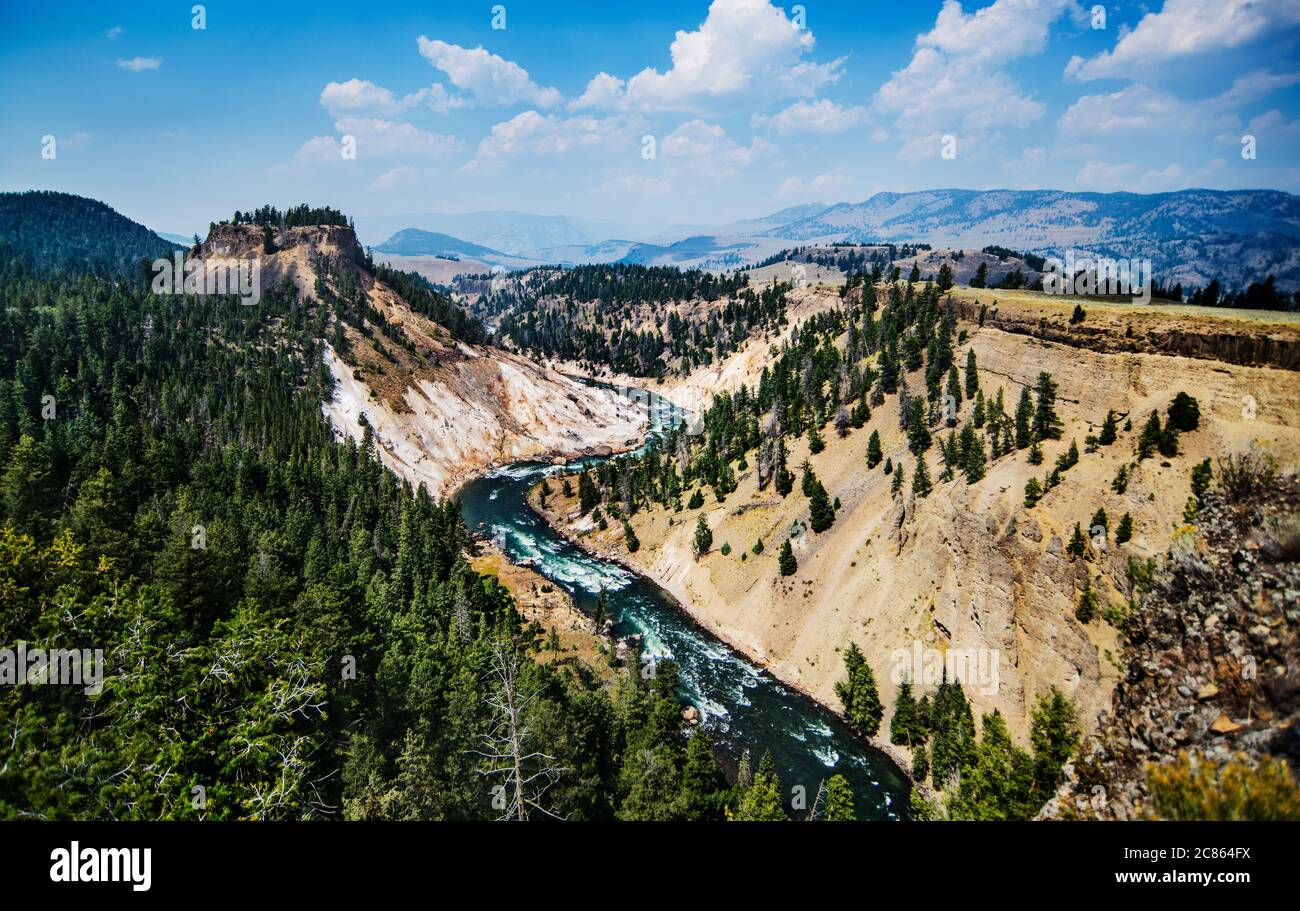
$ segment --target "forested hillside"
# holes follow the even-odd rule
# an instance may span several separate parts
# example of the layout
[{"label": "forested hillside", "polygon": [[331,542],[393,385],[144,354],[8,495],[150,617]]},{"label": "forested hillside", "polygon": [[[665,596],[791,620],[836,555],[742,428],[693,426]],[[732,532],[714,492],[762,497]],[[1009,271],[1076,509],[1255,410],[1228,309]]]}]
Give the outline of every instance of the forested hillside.
[{"label": "forested hillside", "polygon": [[773,330],[785,324],[785,292],[789,286],[772,285],[756,292],[743,274],[716,276],[705,271],[617,264],[531,271],[501,283],[478,304],[482,313],[499,317],[499,332],[518,347],[536,356],[576,362],[589,370],[603,369],[636,377],[661,377],[672,373],[686,375],[699,366],[712,364],[738,349],[755,332]]},{"label": "forested hillside", "polygon": [[29,271],[43,275],[58,274],[111,276],[134,270],[142,258],[151,260],[171,254],[178,246],[159,237],[147,228],[126,218],[101,202],[70,194],[46,191],[28,191],[20,193],[0,193],[0,263],[6,272]]},{"label": "forested hillside", "polygon": [[[671,662],[645,681],[633,653],[613,688],[527,660],[535,646],[503,587],[474,573],[464,559],[471,545],[453,503],[435,501],[382,466],[368,428],[358,444],[337,440],[321,411],[335,381],[322,363],[325,340],[344,335],[340,320],[367,330],[385,317],[328,282],[325,297],[304,298],[288,280],[265,292],[255,309],[232,297],[155,296],[144,277],[37,279],[6,260],[0,290],[0,644],[104,650],[105,681],[99,696],[68,686],[5,686],[0,692],[0,818],[205,819],[358,818],[420,819],[543,818],[716,818],[732,800],[702,729],[684,737]],[[105,259],[138,254],[141,248],[105,230]],[[394,287],[419,299],[428,290],[389,274]],[[70,263],[86,254],[70,243],[51,251]],[[432,301],[412,300],[415,312],[446,316]],[[474,336],[469,321],[450,329],[462,338]],[[518,718],[503,710],[505,703],[525,706]],[[516,776],[513,751],[528,755]],[[93,221],[65,236],[91,234]]]}]

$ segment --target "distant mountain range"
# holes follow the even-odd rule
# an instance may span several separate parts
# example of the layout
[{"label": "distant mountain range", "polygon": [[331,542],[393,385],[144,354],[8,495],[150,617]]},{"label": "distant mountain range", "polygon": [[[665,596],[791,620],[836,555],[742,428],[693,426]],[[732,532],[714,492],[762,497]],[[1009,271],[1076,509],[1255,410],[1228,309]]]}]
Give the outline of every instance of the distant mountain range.
[{"label": "distant mountain range", "polygon": [[[1300,197],[1276,190],[1190,190],[1157,194],[945,189],[908,193],[879,193],[860,203],[808,204],[715,227],[682,225],[652,233],[624,226],[618,233],[595,237],[598,226],[564,216],[539,216],[505,211],[447,215],[406,216],[466,241],[536,263],[628,262],[724,269],[755,262],[788,247],[814,243],[851,242],[923,242],[938,246],[979,249],[992,244],[1056,256],[1070,249],[1115,257],[1150,259],[1160,282],[1202,287],[1215,277],[1235,288],[1272,274],[1281,288],[1300,289]],[[359,226],[379,220],[358,219]]]},{"label": "distant mountain range", "polygon": [[449,255],[483,258],[500,258],[505,256],[500,251],[441,233],[409,228],[397,232],[382,244],[373,248],[376,252],[401,255]]}]

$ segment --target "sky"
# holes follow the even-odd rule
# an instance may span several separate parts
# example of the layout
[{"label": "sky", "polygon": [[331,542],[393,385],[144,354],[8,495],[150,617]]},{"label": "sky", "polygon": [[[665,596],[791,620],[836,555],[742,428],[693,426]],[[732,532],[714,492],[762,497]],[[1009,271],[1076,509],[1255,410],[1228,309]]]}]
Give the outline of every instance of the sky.
[{"label": "sky", "polygon": [[55,189],[100,199],[155,230],[188,235],[240,209],[309,202],[361,216],[510,209],[634,226],[717,225],[803,203],[859,202],[878,192],[946,188],[1161,192],[1192,187],[1300,190],[1300,0],[1160,0],[1090,4],[1071,0],[809,1],[782,5],[763,0],[619,2],[265,2],[77,3],[0,1],[0,190]]}]

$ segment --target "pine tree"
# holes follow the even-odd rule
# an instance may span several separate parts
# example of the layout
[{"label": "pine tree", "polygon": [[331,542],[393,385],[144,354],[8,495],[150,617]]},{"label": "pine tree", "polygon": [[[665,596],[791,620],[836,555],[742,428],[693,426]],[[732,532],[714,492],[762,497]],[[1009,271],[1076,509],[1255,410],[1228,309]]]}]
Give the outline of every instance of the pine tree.
[{"label": "pine tree", "polygon": [[1117,528],[1116,533],[1115,540],[1117,544],[1123,544],[1128,542],[1132,536],[1133,525],[1131,515],[1126,512],[1121,519]]},{"label": "pine tree", "polygon": [[815,455],[821,453],[825,448],[825,442],[817,426],[814,425],[809,428],[808,437],[809,449],[810,453]]},{"label": "pine tree", "polygon": [[1017,407],[1015,418],[1015,445],[1017,449],[1023,449],[1029,446],[1032,441],[1033,400],[1029,389],[1025,386],[1022,390]]},{"label": "pine tree", "polygon": [[630,523],[625,518],[622,523],[625,544],[629,553],[636,553],[640,548],[640,541]]},{"label": "pine tree", "polygon": [[741,796],[736,817],[738,821],[760,822],[781,821],[787,820],[781,796],[781,785],[776,771],[775,764],[770,752],[765,752],[754,774],[753,782]]},{"label": "pine tree", "polygon": [[918,459],[916,471],[913,476],[911,491],[915,497],[926,498],[932,489],[932,484],[929,472],[924,457]]},{"label": "pine tree", "polygon": [[1162,431],[1160,418],[1158,412],[1152,412],[1142,430],[1137,445],[1137,453],[1139,460],[1145,460],[1153,455],[1159,443]]},{"label": "pine tree", "polygon": [[1032,465],[1040,465],[1044,460],[1044,456],[1038,439],[1034,438],[1031,443],[1029,451],[1027,455],[1027,462]]},{"label": "pine tree", "polygon": [[700,509],[704,504],[704,500],[702,488],[696,488],[688,500],[687,509]]},{"label": "pine tree", "polygon": [[1049,373],[1044,371],[1039,374],[1036,384],[1036,400],[1032,428],[1033,433],[1039,440],[1059,438],[1061,422],[1055,410],[1057,386]]},{"label": "pine tree", "polygon": [[694,550],[697,558],[707,553],[712,546],[713,540],[713,535],[702,513],[698,518],[693,541]]},{"label": "pine tree", "polygon": [[929,712],[931,775],[935,787],[941,789],[947,786],[950,780],[973,761],[975,749],[974,721],[970,706],[959,681],[948,681],[945,666],[942,680]]},{"label": "pine tree", "polygon": [[971,288],[985,288],[987,284],[988,270],[987,263],[981,262],[976,271],[970,283]]},{"label": "pine tree", "polygon": [[899,685],[890,727],[890,742],[896,745],[916,746],[925,740],[925,731],[918,714],[917,704],[912,693],[912,687],[909,680],[903,679]]},{"label": "pine tree", "polygon": [[797,570],[797,562],[789,540],[785,540],[779,552],[779,568],[781,576],[793,576]]},{"label": "pine tree", "polygon": [[810,496],[810,526],[814,532],[820,533],[828,529],[833,524],[835,517],[835,510],[830,504],[827,492],[821,482],[814,477],[812,492]]},{"label": "pine tree", "polygon": [[1115,442],[1117,435],[1117,414],[1112,410],[1108,410],[1107,415],[1102,427],[1098,440],[1099,444],[1103,446],[1108,446]]},{"label": "pine tree", "polygon": [[904,483],[905,473],[902,463],[900,462],[893,473],[893,478],[891,484],[891,496],[897,499],[901,492]]},{"label": "pine tree", "polygon": [[854,796],[846,778],[840,774],[835,774],[830,778],[827,788],[825,809],[820,817],[826,821],[840,821],[851,822],[856,820],[856,815],[854,807]]},{"label": "pine tree", "polygon": [[1042,498],[1043,492],[1040,482],[1035,478],[1031,477],[1026,483],[1024,491],[1024,506],[1031,509]]},{"label": "pine tree", "polygon": [[1066,549],[1068,554],[1074,558],[1082,557],[1085,552],[1086,548],[1086,539],[1082,533],[1080,524],[1076,522],[1069,542]]},{"label": "pine tree", "polygon": [[877,734],[883,715],[883,707],[880,701],[873,673],[857,645],[851,642],[845,653],[845,663],[848,674],[846,680],[835,683],[835,691],[843,706],[849,725],[862,736],[872,737]]},{"label": "pine tree", "polygon": [[712,741],[706,729],[701,725],[693,728],[688,738],[681,778],[681,787],[692,818],[696,820],[714,820],[722,818],[727,787],[725,778],[720,771],[714,758]]},{"label": "pine tree", "polygon": [[1180,432],[1191,432],[1198,428],[1200,415],[1198,403],[1196,399],[1181,390],[1175,397],[1168,410],[1168,425]]},{"label": "pine tree", "polygon": [[1109,530],[1109,521],[1108,516],[1104,508],[1099,507],[1094,514],[1090,523],[1090,532],[1095,528],[1100,527],[1104,530]]},{"label": "pine tree", "polygon": [[883,456],[880,438],[878,432],[873,429],[868,442],[866,458],[867,466],[870,470],[881,462]]},{"label": "pine tree", "polygon": [[591,512],[601,501],[600,493],[585,468],[580,474],[578,488],[581,514],[585,515]]},{"label": "pine tree", "polygon": [[946,390],[947,395],[952,397],[956,408],[960,408],[963,398],[961,384],[956,364],[951,364],[948,371]]},{"label": "pine tree", "polygon": [[930,447],[932,440],[925,418],[923,403],[919,397],[911,399],[909,406],[909,412],[907,426],[907,434],[909,442],[909,449],[914,455],[919,457]]},{"label": "pine tree", "polygon": [[1092,587],[1090,579],[1085,579],[1083,587],[1076,610],[1076,618],[1083,624],[1089,624],[1096,614],[1098,606],[1098,595]]},{"label": "pine tree", "polygon": [[1031,718],[1030,740],[1033,748],[1035,776],[1040,794],[1049,795],[1054,793],[1061,779],[1063,769],[1081,740],[1074,703],[1065,696],[1053,685],[1047,694],[1040,696]]}]

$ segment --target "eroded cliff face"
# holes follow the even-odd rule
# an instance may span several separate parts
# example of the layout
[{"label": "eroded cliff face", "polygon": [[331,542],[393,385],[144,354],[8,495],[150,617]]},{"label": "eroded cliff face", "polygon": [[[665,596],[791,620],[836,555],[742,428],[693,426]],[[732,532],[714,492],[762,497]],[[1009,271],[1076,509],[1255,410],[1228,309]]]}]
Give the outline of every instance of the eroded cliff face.
[{"label": "eroded cliff face", "polygon": [[[1059,343],[1002,328],[986,319],[985,326],[962,322],[970,337],[954,355],[964,365],[967,347],[976,352],[981,390],[990,398],[1001,389],[1010,415],[1022,390],[1046,370],[1058,381],[1062,438],[1044,444],[1044,465],[1029,466],[1024,449],[993,462],[981,482],[939,482],[936,450],[927,453],[935,490],[923,500],[909,495],[916,462],[899,427],[897,397],[874,409],[869,424],[840,440],[828,426],[826,451],[811,456],[803,439],[789,445],[792,469],[807,458],[832,498],[841,501],[833,527],[819,535],[806,530],[793,539],[799,572],[783,580],[777,569],[777,551],[795,522],[808,523],[808,500],[796,489],[786,498],[758,486],[754,468],[738,474],[739,488],[720,505],[707,490],[701,510],[639,512],[631,521],[642,547],[627,555],[618,527],[586,534],[589,542],[619,555],[664,586],[706,627],[766,665],[778,676],[838,710],[834,684],[844,676],[843,651],[851,641],[859,644],[877,676],[888,719],[900,671],[908,672],[921,694],[934,689],[921,675],[946,655],[975,661],[960,676],[977,714],[999,708],[1013,733],[1024,739],[1035,700],[1054,684],[1076,701],[1082,726],[1092,731],[1121,673],[1117,630],[1099,618],[1082,624],[1074,614],[1086,579],[1099,594],[1101,607],[1127,598],[1126,560],[1162,553],[1182,517],[1193,464],[1243,450],[1257,439],[1285,464],[1300,459],[1300,409],[1297,373],[1270,367],[1237,366],[1214,360]],[[1151,411],[1165,412],[1177,391],[1186,391],[1200,401],[1201,427],[1180,437],[1180,455],[1137,462],[1134,448],[1142,426]],[[1024,487],[1030,476],[1041,480],[1073,440],[1081,450],[1081,459],[1033,509],[1024,507]],[[1112,532],[1104,547],[1092,544],[1083,558],[1070,558],[1065,548],[1076,522],[1087,532],[1097,508],[1105,508]],[[901,499],[890,496],[891,477],[864,464],[867,439],[878,430],[886,456],[907,470]],[[1111,445],[1086,453],[1084,438],[1097,432],[1110,408],[1134,425]],[[713,533],[713,550],[698,561],[691,551],[697,514],[703,514]],[[1132,516],[1135,537],[1123,546],[1114,544],[1114,531],[1125,512]],[[1111,483],[1121,465],[1132,465],[1127,489],[1116,493]],[[553,517],[566,525],[569,504],[557,497]],[[919,372],[906,378],[910,389],[925,388]],[[750,550],[757,539],[765,544],[760,556]]]},{"label": "eroded cliff face", "polygon": [[1149,309],[1095,303],[1087,298],[1060,297],[1056,300],[1071,305],[1077,301],[1086,308],[1089,316],[1082,324],[1072,325],[1068,322],[1069,308],[1061,305],[1034,307],[992,304],[958,296],[955,303],[962,319],[977,322],[983,305],[985,326],[1068,346],[1108,353],[1148,353],[1211,360],[1233,365],[1273,367],[1300,371],[1300,335],[1286,327],[1242,319],[1231,319],[1232,310],[1224,311],[1223,317],[1179,315],[1176,305],[1168,317],[1153,321]]},{"label": "eroded cliff face", "polygon": [[338,433],[361,441],[368,426],[382,462],[415,485],[425,485],[434,496],[450,495],[464,481],[494,466],[525,459],[547,460],[618,451],[637,445],[647,423],[635,405],[606,391],[583,384],[521,356],[490,345],[472,345],[453,339],[447,328],[411,308],[396,291],[360,266],[361,250],[350,227],[318,226],[273,231],[275,253],[265,253],[260,227],[217,224],[198,252],[208,267],[237,260],[257,260],[264,289],[290,281],[302,298],[357,293],[372,310],[359,324],[328,320],[334,340],[326,347],[325,364],[335,379],[335,394],[323,410]]}]

